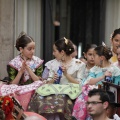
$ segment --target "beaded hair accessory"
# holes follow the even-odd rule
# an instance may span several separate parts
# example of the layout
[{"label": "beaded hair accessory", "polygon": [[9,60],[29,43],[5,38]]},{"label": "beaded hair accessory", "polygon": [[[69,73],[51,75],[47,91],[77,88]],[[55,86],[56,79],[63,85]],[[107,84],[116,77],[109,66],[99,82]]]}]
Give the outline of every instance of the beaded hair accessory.
[{"label": "beaded hair accessory", "polygon": [[68,42],[68,38],[67,40],[64,36],[65,43],[67,46]]}]

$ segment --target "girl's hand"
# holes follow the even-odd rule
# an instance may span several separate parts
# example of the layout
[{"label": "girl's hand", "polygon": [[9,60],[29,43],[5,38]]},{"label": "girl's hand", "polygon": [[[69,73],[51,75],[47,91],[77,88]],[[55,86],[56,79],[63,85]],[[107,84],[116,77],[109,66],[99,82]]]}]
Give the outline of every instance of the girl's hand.
[{"label": "girl's hand", "polygon": [[68,75],[67,74],[67,68],[65,66],[61,66],[64,76]]},{"label": "girl's hand", "polygon": [[59,76],[55,73],[52,79],[51,77],[51,80],[46,80],[46,83],[49,84],[54,83],[54,81],[56,81],[58,77]]},{"label": "girl's hand", "polygon": [[58,76],[55,72],[53,79],[53,82],[57,80]]},{"label": "girl's hand", "polygon": [[111,77],[112,75],[113,74],[109,71],[106,71],[105,74],[105,76],[107,76]]},{"label": "girl's hand", "polygon": [[20,72],[24,73],[24,72],[26,68],[26,63],[27,62],[23,61],[22,64],[20,71]]}]

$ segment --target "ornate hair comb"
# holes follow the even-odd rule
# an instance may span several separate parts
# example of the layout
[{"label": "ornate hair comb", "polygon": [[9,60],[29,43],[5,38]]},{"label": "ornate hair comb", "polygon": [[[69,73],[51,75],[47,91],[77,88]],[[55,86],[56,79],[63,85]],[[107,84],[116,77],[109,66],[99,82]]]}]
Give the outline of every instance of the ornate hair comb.
[{"label": "ornate hair comb", "polygon": [[23,31],[19,34],[18,39],[25,35],[28,35]]},{"label": "ornate hair comb", "polygon": [[106,47],[106,45],[102,40],[102,46]]},{"label": "ornate hair comb", "polygon": [[65,43],[67,46],[68,42],[68,38],[67,40],[64,36]]}]

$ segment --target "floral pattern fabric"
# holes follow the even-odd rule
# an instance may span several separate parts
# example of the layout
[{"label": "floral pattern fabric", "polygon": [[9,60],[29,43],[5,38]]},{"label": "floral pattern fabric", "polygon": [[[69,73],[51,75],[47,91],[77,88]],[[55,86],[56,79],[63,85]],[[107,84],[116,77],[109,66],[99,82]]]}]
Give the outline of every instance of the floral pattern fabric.
[{"label": "floral pattern fabric", "polygon": [[90,117],[87,112],[86,103],[86,102],[88,98],[88,93],[91,89],[96,88],[98,87],[93,85],[92,86],[88,85],[84,85],[82,88],[82,92],[78,98],[76,99],[73,110],[72,115],[73,116],[78,120],[86,120],[90,119]]},{"label": "floral pattern fabric", "polygon": [[[17,56],[12,60],[8,63],[8,65],[7,69],[10,80],[10,81],[14,80],[18,72],[21,68],[23,60],[20,56],[19,54],[18,56]],[[35,56],[34,55],[30,61],[27,61],[27,64],[37,76],[42,76],[42,73],[43,69],[41,65],[42,65],[43,62],[44,61],[39,58]],[[25,84],[29,84],[33,82],[28,72],[27,73],[26,69],[23,75],[19,84],[23,84],[21,85]]]},{"label": "floral pattern fabric", "polygon": [[[24,109],[25,111],[27,108],[27,107],[32,95],[33,95],[35,88],[36,90],[38,86],[39,87],[42,83],[43,82],[39,81],[34,82],[30,76],[27,70],[25,70],[21,78],[18,86],[13,85],[3,86],[2,89],[1,94],[8,94],[13,93],[15,98],[18,100]],[[20,71],[22,64],[23,60],[19,54],[18,56],[17,56],[12,60],[8,63],[7,68],[8,73],[10,81],[10,82],[15,79],[15,78],[18,73],[18,71]],[[42,60],[36,56],[33,56],[32,59],[26,61],[26,63],[37,76],[41,77],[42,75],[42,70],[43,72],[42,66],[43,60]],[[20,86],[21,85],[23,86]],[[5,89],[6,88],[8,89]]]},{"label": "floral pattern fabric", "polygon": [[81,91],[81,85],[77,84],[70,83],[65,85],[55,84],[45,84],[41,86],[37,89],[36,90],[37,93],[42,96],[48,96],[52,94],[64,94],[69,96],[71,100],[72,98],[74,100],[75,99],[80,95]]},{"label": "floral pattern fabric", "polygon": [[55,96],[55,94],[47,96],[40,96],[39,94],[35,93],[28,107],[28,111],[32,111],[42,115],[42,114],[47,113],[64,113],[64,118],[67,120],[72,120],[72,113],[71,111],[73,107],[73,102],[68,96],[63,94],[62,95],[58,95],[56,94]]},{"label": "floral pattern fabric", "polygon": [[[33,111],[40,114],[46,114],[53,113],[54,116],[56,113],[60,113],[63,114],[65,119],[67,120],[71,120],[72,118],[73,100],[70,98],[71,97],[76,96],[74,95],[71,96],[71,94],[78,93],[80,92],[75,91],[75,89],[74,88],[72,92],[72,85],[71,87],[64,87],[66,88],[61,90],[60,89],[56,89],[53,84],[53,89],[49,90],[47,86],[45,84],[46,89],[45,89],[42,91],[47,90],[49,91],[45,94],[48,96],[44,96],[45,93],[42,94],[34,93],[38,95],[34,95],[32,99],[29,104],[28,110],[31,111]],[[81,79],[82,81],[85,65],[83,62],[78,59],[73,58],[69,63],[64,66],[67,68],[67,73],[71,75],[72,77],[78,81],[80,81],[79,82],[81,86]],[[55,59],[53,59],[45,64],[46,69],[45,70],[43,73],[43,78],[48,80],[49,76],[51,78],[53,75],[53,73],[57,73],[58,68],[62,65],[62,62]],[[63,73],[60,82],[60,83],[61,84],[57,86],[62,87],[60,85],[65,85],[67,86],[67,84],[72,84],[64,75]],[[68,89],[65,89],[68,88],[69,88],[69,92],[71,93],[67,94],[65,93]],[[59,93],[58,95],[55,91],[59,91]],[[39,88],[41,88],[41,89],[45,86]],[[80,91],[81,93],[81,88]],[[69,94],[70,96],[69,98]],[[53,90],[54,89],[54,92]]]},{"label": "floral pattern fabric", "polygon": [[30,101],[32,94],[33,96],[34,90],[36,90],[39,86],[43,85],[43,82],[39,81],[36,81],[28,85],[25,85],[19,86],[15,84],[6,85],[4,84],[0,86],[0,96],[12,95],[13,96],[18,100],[24,109],[25,111],[27,109],[28,105],[28,104]]}]

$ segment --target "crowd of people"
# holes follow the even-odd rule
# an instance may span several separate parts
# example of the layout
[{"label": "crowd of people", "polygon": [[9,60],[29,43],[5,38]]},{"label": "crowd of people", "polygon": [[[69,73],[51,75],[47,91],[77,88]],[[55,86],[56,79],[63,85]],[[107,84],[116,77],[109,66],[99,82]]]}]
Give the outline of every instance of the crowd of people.
[{"label": "crowd of people", "polygon": [[[115,95],[110,91],[106,91],[101,88],[97,88],[100,84],[102,87],[102,82],[106,77],[110,77],[114,84],[118,85],[120,81],[120,28],[115,30],[111,35],[110,40],[112,47],[109,47],[104,44],[98,46],[95,44],[87,44],[82,57],[79,59],[76,58],[77,54],[77,46],[70,40],[64,37],[56,41],[53,45],[53,53],[54,59],[47,62],[48,63],[43,63],[43,60],[36,56],[34,56],[35,48],[35,43],[32,37],[28,35],[24,32],[21,32],[16,41],[16,46],[15,44],[16,49],[20,52],[19,55],[14,58],[8,63],[7,68],[8,76],[9,80],[9,84],[0,84],[0,96],[14,96],[19,102],[22,106],[25,111],[29,111],[37,113],[44,117],[48,120],[82,120],[109,120],[113,119],[116,120],[120,120],[119,116],[116,113],[116,107],[120,107],[119,103],[115,103]],[[36,120],[41,119],[34,116],[32,116],[33,118],[27,118],[24,120],[30,120],[36,118]],[[61,68],[62,76],[59,76],[58,68]],[[5,114],[4,119],[9,120],[9,116]],[[56,80],[59,79],[59,83],[56,84]],[[113,96],[113,98],[110,97]],[[1,108],[2,111],[2,105]]]}]

